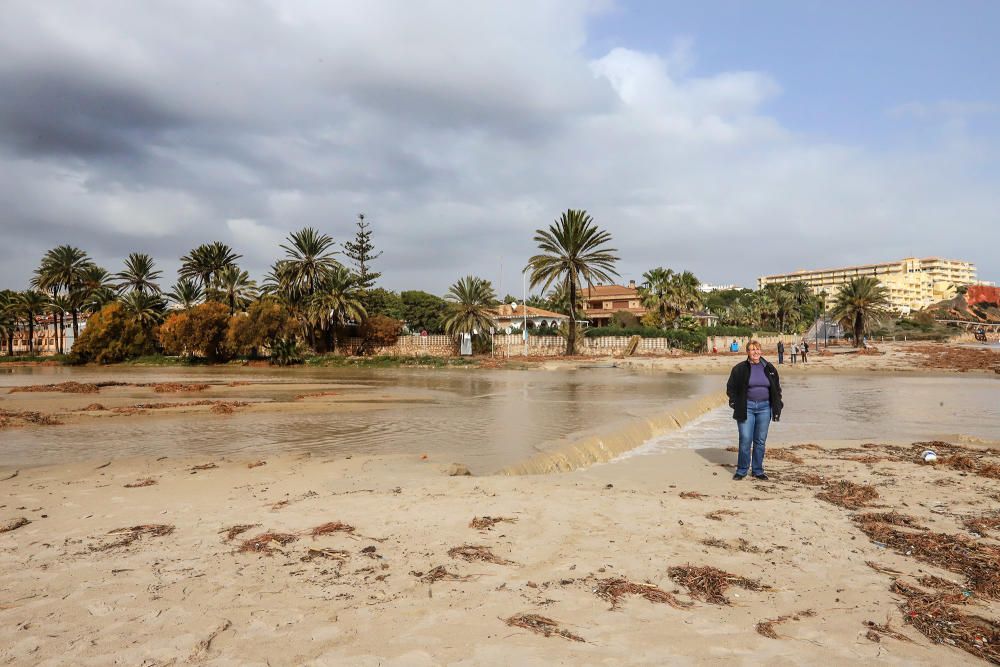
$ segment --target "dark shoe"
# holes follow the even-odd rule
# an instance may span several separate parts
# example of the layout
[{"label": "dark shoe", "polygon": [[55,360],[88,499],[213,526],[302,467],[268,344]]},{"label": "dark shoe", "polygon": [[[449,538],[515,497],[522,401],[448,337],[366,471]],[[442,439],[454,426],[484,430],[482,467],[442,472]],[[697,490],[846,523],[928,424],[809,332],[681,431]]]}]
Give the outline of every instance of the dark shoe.
[{"label": "dark shoe", "polygon": [[758,475],[753,475],[754,478],[761,481],[768,481],[769,479],[767,475],[765,474],[762,474]]},{"label": "dark shoe", "polygon": [[747,476],[746,475],[734,474],[733,479],[734,480],[738,481],[743,479]]}]

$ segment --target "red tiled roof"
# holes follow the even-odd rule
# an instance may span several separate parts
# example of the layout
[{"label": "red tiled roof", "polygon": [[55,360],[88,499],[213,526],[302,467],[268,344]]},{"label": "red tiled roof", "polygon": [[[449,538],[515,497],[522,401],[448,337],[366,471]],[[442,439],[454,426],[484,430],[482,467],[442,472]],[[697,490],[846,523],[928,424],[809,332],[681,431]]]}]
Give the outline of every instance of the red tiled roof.
[{"label": "red tiled roof", "polygon": [[629,287],[618,285],[596,285],[591,288],[584,288],[580,291],[584,298],[597,298],[615,296],[620,296],[630,298],[634,298],[638,296],[638,292],[637,288]]}]

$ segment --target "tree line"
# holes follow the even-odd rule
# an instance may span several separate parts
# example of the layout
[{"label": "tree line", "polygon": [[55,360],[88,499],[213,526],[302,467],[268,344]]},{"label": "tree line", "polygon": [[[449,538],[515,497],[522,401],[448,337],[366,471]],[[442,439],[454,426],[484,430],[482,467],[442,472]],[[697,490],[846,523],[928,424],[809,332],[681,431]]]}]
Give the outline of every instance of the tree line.
[{"label": "tree line", "polygon": [[[483,335],[496,325],[495,308],[500,302],[490,281],[470,274],[452,284],[444,298],[415,289],[398,293],[375,286],[381,274],[372,267],[382,254],[375,249],[370,225],[361,213],[353,240],[337,245],[332,237],[310,226],[290,234],[280,248],[283,252],[259,285],[238,265],[242,256],[220,241],[199,245],[181,257],[176,283],[162,289],[162,273],[148,253],[130,252],[120,272],[112,273],[96,264],[83,249],[64,244],[46,252],[25,291],[0,290],[0,331],[12,355],[15,331],[26,330],[30,355],[34,354],[34,332],[37,318],[49,314],[60,333],[70,326],[74,335],[74,355],[82,361],[110,362],[160,351],[218,359],[234,355],[256,356],[265,351],[277,362],[292,362],[303,352],[337,352],[340,335],[349,327],[356,327],[364,340],[387,345],[398,336],[404,323],[414,332]],[[646,312],[640,325],[665,329],[693,329],[692,312],[706,308],[726,325],[798,332],[831,306],[833,318],[845,324],[859,341],[863,332],[887,314],[887,294],[874,278],[858,278],[829,300],[826,295],[814,296],[804,284],[770,285],[761,290],[729,290],[705,294],[693,273],[658,267],[645,272],[637,293]],[[584,319],[583,298],[586,288],[618,278],[611,234],[597,226],[585,210],[568,209],[546,229],[537,229],[534,238],[538,251],[525,266],[533,293],[526,304],[567,315],[570,320],[560,333],[566,340],[566,354],[574,354]],[[56,335],[57,352],[62,353],[63,335]],[[82,316],[89,318],[84,332],[79,331]],[[348,260],[347,266],[336,258],[340,253]],[[637,324],[623,319],[621,326]]]}]

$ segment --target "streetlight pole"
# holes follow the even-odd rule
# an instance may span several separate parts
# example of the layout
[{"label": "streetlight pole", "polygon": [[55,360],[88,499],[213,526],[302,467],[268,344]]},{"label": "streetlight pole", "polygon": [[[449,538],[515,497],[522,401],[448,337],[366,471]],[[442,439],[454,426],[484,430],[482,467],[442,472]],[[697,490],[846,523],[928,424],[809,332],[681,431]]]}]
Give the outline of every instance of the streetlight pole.
[{"label": "streetlight pole", "polygon": [[522,331],[524,346],[524,356],[528,357],[528,336],[527,325],[526,282],[526,270],[522,270],[522,297],[523,319],[523,333]]}]

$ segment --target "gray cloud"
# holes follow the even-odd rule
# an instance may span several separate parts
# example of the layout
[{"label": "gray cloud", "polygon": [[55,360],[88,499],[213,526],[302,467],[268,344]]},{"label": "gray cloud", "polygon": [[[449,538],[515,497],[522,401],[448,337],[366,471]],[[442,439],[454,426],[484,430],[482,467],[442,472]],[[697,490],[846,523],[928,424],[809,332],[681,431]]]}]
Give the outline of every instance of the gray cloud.
[{"label": "gray cloud", "polygon": [[252,3],[17,3],[0,15],[0,158],[3,243],[0,247],[0,285],[23,287],[44,250],[61,243],[80,245],[113,271],[132,250],[151,252],[171,277],[180,255],[199,243],[219,239],[234,246],[257,279],[280,253],[278,241],[297,228],[312,224],[342,241],[353,234],[355,214],[364,210],[373,224],[386,286],[444,292],[457,277],[472,272],[497,281],[502,261],[505,291],[519,293],[518,271],[533,250],[532,234],[568,207],[586,208],[614,237],[625,280],[659,264],[690,269],[707,281],[752,284],[758,273],[910,255],[946,254],[977,261],[987,278],[998,270],[984,250],[1000,238],[992,219],[997,203],[980,140],[950,132],[906,152],[877,151],[800,136],[765,113],[763,105],[780,103],[780,82],[760,72],[722,72],[698,78],[689,72],[692,45],[684,41],[666,58],[630,50],[626,43],[593,61],[584,55],[586,27],[601,3],[366,3],[364,11],[349,4],[256,1]]}]

